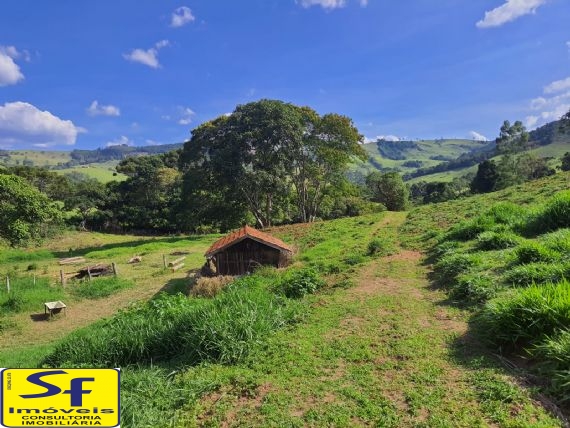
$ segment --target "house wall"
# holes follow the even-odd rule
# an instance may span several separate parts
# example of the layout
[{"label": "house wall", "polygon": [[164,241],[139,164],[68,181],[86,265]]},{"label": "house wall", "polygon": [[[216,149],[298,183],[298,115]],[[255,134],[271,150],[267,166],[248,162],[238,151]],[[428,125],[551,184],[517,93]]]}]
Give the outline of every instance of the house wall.
[{"label": "house wall", "polygon": [[283,252],[258,242],[249,238],[247,238],[227,248],[223,251],[216,254],[215,257],[216,266],[218,275],[242,275],[253,270],[260,265],[267,266],[282,267],[286,265],[289,259],[287,252]]}]

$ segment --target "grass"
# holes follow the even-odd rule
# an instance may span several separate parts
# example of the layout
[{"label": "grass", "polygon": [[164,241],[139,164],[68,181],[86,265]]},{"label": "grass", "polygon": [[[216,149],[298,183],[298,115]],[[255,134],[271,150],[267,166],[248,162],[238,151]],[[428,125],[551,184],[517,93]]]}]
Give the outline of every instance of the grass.
[{"label": "grass", "polygon": [[[531,359],[530,369],[545,378],[546,391],[562,402],[570,398],[570,359],[559,359],[560,352],[567,349],[566,331],[570,325],[570,286],[567,280],[570,276],[570,233],[567,228],[570,224],[570,192],[561,190],[561,184],[570,178],[566,173],[543,180],[539,186],[530,183],[517,187],[516,194],[512,188],[495,194],[483,195],[449,204],[438,204],[438,216],[450,218],[458,214],[469,215],[473,203],[486,204],[488,208],[450,228],[423,238],[425,243],[432,246],[431,253],[435,261],[434,268],[439,283],[449,291],[451,301],[459,305],[481,305],[474,309],[473,328],[489,346],[507,356],[523,356]],[[431,207],[425,206],[412,213],[403,229],[405,234],[426,224],[426,212],[430,213]],[[410,235],[406,243],[411,246],[420,245],[416,237]],[[492,204],[498,199],[506,199],[512,202]]]}]

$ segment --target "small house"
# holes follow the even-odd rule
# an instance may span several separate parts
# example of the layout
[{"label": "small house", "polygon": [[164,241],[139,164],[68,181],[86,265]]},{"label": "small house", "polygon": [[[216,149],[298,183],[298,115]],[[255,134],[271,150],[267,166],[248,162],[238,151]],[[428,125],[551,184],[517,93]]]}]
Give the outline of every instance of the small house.
[{"label": "small house", "polygon": [[215,242],[208,250],[205,255],[209,262],[214,263],[216,275],[242,275],[246,273],[251,272],[257,267],[262,266],[284,267],[290,262],[293,251],[291,247],[279,239],[246,225],[242,228],[229,234]]}]

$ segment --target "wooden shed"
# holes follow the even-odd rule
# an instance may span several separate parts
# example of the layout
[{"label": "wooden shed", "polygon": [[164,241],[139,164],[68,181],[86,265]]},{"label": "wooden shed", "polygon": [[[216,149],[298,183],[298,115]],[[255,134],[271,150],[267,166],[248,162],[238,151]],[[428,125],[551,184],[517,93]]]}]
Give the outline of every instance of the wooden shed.
[{"label": "wooden shed", "polygon": [[246,225],[238,230],[233,232],[217,241],[211,246],[205,254],[208,260],[214,263],[217,275],[242,275],[246,273],[251,272],[257,267],[262,266],[284,267],[290,262],[292,254],[292,248],[288,245],[279,239]]}]

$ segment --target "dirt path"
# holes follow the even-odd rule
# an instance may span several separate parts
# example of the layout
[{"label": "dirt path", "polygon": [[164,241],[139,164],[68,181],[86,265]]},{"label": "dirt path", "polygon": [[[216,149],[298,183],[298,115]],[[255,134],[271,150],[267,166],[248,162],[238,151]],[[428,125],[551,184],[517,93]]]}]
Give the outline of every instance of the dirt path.
[{"label": "dirt path", "polygon": [[[561,422],[549,415],[528,390],[518,385],[517,379],[496,364],[466,335],[468,314],[445,304],[445,294],[431,289],[427,276],[430,267],[423,265],[423,254],[399,248],[396,254],[377,259],[360,270],[354,287],[322,298],[314,305],[314,312],[302,327],[279,338],[280,343],[288,343],[286,349],[271,352],[264,362],[251,366],[253,380],[260,385],[253,393],[237,395],[223,388],[203,400],[203,410],[197,414],[197,425],[210,426],[426,426],[562,426]],[[388,213],[377,229],[381,233],[397,237],[398,228],[406,219],[401,213]]]}]

